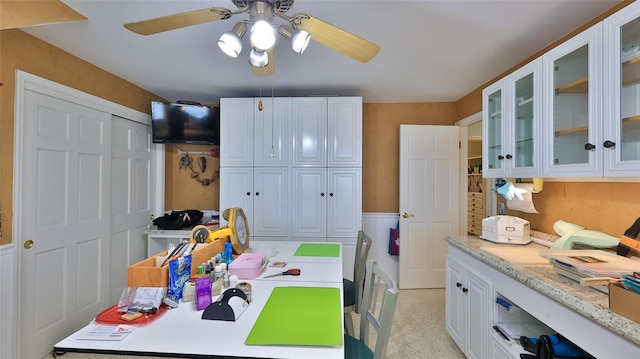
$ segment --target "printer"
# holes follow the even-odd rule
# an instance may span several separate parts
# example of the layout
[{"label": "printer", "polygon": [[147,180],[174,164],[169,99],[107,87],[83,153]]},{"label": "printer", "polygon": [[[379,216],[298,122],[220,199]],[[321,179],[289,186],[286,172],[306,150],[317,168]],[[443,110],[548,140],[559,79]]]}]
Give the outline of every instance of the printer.
[{"label": "printer", "polygon": [[504,215],[497,215],[484,218],[482,221],[482,233],[479,238],[498,243],[521,244],[527,244],[531,242],[530,235],[530,225],[529,221],[516,217]]}]

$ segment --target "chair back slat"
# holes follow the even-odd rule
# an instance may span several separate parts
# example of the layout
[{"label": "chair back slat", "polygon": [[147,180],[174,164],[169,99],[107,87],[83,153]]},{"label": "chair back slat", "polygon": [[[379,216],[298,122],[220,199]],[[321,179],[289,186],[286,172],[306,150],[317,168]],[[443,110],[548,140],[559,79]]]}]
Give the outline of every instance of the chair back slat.
[{"label": "chair back slat", "polygon": [[360,341],[369,347],[369,328],[373,328],[376,332],[376,342],[374,348],[374,359],[380,359],[384,358],[386,351],[399,291],[395,282],[375,264],[374,260],[367,260],[366,265],[366,276],[361,306]]}]

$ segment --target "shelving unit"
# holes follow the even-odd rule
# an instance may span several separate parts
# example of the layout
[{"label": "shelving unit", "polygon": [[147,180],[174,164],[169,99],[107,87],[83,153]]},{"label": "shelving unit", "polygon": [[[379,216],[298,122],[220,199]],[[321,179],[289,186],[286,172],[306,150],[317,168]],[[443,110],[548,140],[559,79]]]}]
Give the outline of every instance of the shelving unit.
[{"label": "shelving unit", "polygon": [[484,204],[484,190],[482,173],[481,169],[476,173],[472,172],[476,165],[482,166],[482,137],[477,138],[470,138],[468,145],[468,164],[469,172],[467,176],[468,186],[468,206],[467,229],[468,233],[475,235],[480,235],[482,230],[482,220],[485,211]]}]

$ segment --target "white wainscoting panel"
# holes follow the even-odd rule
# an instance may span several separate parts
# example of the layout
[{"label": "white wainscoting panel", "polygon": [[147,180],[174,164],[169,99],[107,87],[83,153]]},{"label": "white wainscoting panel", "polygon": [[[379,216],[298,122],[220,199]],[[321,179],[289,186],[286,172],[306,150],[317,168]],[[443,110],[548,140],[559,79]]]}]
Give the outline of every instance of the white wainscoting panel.
[{"label": "white wainscoting panel", "polygon": [[0,246],[0,340],[0,358],[14,358],[14,346],[17,339],[14,335],[15,313],[18,310],[15,304],[17,288],[15,278],[17,272],[16,267],[16,253],[14,245],[13,244]]},{"label": "white wainscoting panel", "polygon": [[388,249],[390,229],[396,227],[399,219],[399,213],[363,213],[363,230],[372,238],[373,244],[368,258],[375,260],[380,268],[398,283],[399,277],[399,267],[398,256],[392,256],[388,254]]}]

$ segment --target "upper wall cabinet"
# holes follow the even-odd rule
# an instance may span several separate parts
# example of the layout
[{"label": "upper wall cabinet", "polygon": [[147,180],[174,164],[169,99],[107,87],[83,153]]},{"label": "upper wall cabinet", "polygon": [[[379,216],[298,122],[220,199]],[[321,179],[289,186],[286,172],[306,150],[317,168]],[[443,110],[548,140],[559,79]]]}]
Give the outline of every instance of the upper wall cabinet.
[{"label": "upper wall cabinet", "polygon": [[602,175],[602,84],[601,43],[602,39],[601,22],[567,41],[543,55],[544,91],[543,103],[544,109],[544,177],[582,177]]},{"label": "upper wall cabinet", "polygon": [[362,101],[361,97],[332,97],[328,98],[314,97],[307,98],[292,98],[293,127],[294,131],[293,166],[332,167],[361,167],[362,163]]},{"label": "upper wall cabinet", "polygon": [[530,63],[494,84],[486,88],[483,92],[483,133],[483,177],[541,177],[541,143],[540,136],[542,128],[541,118],[542,106],[542,59],[538,58]]},{"label": "upper wall cabinet", "polygon": [[604,110],[605,125],[603,129],[604,136],[602,144],[604,148],[604,176],[640,176],[640,3],[635,2],[609,17],[603,22],[604,46],[604,72],[610,75],[605,77]]},{"label": "upper wall cabinet", "polygon": [[[289,98],[222,98],[221,103],[221,134],[220,165],[226,167],[231,166],[235,167],[242,166],[288,166],[291,151],[290,116],[290,110],[291,102]],[[261,100],[263,106],[258,106]]]}]

